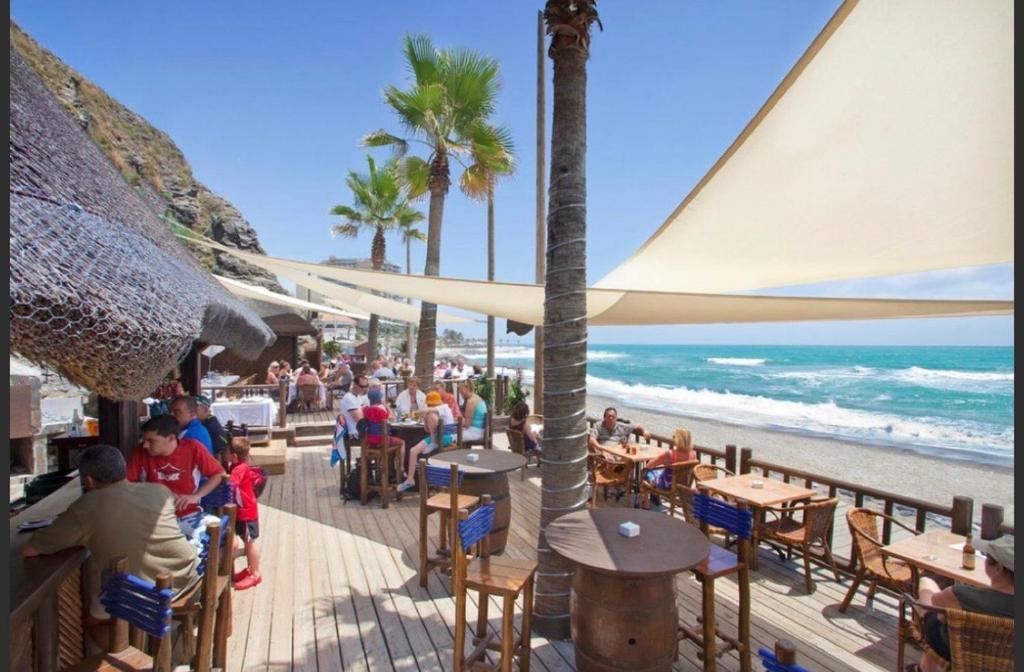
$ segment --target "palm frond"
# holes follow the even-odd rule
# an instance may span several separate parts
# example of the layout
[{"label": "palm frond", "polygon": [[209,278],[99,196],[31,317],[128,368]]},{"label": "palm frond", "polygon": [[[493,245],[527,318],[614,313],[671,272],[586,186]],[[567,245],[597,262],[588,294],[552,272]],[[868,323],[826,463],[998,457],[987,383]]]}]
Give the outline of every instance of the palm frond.
[{"label": "palm frond", "polygon": [[382,129],[370,132],[361,139],[361,145],[369,147],[391,147],[396,156],[403,157],[408,148],[408,141],[385,131]]},{"label": "palm frond", "polygon": [[333,235],[338,236],[352,238],[356,238],[363,227],[348,222],[332,225],[331,231]]},{"label": "palm frond", "polygon": [[460,188],[466,195],[472,199],[484,202],[494,186],[495,176],[478,164],[473,164],[464,170],[461,175],[459,181]]},{"label": "palm frond", "polygon": [[415,82],[422,84],[433,83],[437,78],[437,65],[438,55],[429,36],[422,34],[406,35],[404,48],[407,68],[414,78]]},{"label": "palm frond", "polygon": [[421,158],[417,157],[407,157],[400,165],[399,169],[404,190],[408,198],[413,200],[422,196],[427,192],[429,183],[430,167],[429,163]]}]

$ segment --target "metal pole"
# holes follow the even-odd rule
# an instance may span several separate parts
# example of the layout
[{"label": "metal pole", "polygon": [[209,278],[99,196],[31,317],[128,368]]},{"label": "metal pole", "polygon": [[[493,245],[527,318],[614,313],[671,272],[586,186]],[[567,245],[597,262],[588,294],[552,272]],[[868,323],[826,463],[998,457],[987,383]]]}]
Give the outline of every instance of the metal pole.
[{"label": "metal pole", "polygon": [[[537,75],[536,142],[536,226],[535,259],[535,283],[544,285],[545,279],[546,232],[545,221],[546,210],[545,199],[546,186],[545,181],[545,111],[545,83],[544,26],[543,11],[537,11]],[[534,389],[534,413],[543,414],[544,379],[543,357],[544,353],[543,327],[539,324],[535,328]]]}]

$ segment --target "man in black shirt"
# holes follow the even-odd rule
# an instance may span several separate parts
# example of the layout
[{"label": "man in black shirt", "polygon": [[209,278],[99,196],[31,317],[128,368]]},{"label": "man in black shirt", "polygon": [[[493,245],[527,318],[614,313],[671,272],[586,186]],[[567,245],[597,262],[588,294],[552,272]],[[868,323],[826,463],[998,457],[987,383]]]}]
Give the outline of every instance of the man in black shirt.
[{"label": "man in black shirt", "polygon": [[196,395],[195,398],[197,405],[197,416],[210,435],[212,442],[214,456],[223,462],[225,456],[224,452],[227,447],[226,433],[220,422],[211,412],[209,398],[204,395]]}]

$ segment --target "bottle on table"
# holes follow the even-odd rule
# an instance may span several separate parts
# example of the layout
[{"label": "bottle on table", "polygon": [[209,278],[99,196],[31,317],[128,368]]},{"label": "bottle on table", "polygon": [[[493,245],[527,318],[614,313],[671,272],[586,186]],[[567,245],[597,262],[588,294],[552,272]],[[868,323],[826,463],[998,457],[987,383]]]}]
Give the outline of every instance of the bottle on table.
[{"label": "bottle on table", "polygon": [[69,437],[79,437],[83,435],[82,420],[77,409],[75,409],[71,421],[67,434]]},{"label": "bottle on table", "polygon": [[976,553],[972,543],[972,539],[971,535],[967,535],[966,539],[963,546],[963,552],[962,565],[964,569],[975,570]]}]

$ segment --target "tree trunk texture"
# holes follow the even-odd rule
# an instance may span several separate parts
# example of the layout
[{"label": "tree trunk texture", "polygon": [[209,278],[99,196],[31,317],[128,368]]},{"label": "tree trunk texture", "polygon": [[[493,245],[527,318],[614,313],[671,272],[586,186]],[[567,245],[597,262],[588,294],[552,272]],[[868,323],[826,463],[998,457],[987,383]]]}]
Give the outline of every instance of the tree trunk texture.
[{"label": "tree trunk texture", "polygon": [[[386,256],[386,242],[383,229],[378,226],[375,231],[371,247],[371,259],[372,267],[376,270],[381,270]],[[368,330],[368,359],[372,359],[377,356],[379,332],[379,316],[375,314],[370,315]]]},{"label": "tree trunk texture", "polygon": [[[448,159],[444,153],[438,151],[432,163],[429,184],[430,196],[428,218],[427,251],[424,276],[439,276],[441,233],[445,197],[450,183]],[[437,334],[437,326],[436,321],[437,305],[423,301],[421,305],[421,312],[416,356],[415,373],[419,377],[424,388],[432,386]]]},{"label": "tree trunk texture", "polygon": [[[493,189],[488,193],[487,212],[488,281],[493,281],[495,277],[495,226],[494,203]],[[487,321],[487,376],[492,379],[495,374],[495,319],[494,315],[489,315]]]},{"label": "tree trunk texture", "polygon": [[[536,126],[535,225],[535,283],[543,284],[545,277],[546,230],[545,221],[545,147],[546,139],[545,122],[546,118],[545,87],[544,24],[543,11],[538,11],[537,32],[537,81]],[[543,399],[544,390],[543,347],[543,326],[537,325],[534,331],[534,365],[533,412],[540,415],[544,414]]]},{"label": "tree trunk texture", "polygon": [[[407,322],[407,329],[406,356],[412,361],[414,349],[413,345],[414,341],[414,327],[412,322]],[[411,246],[412,238],[406,239],[406,274],[411,275]],[[407,304],[412,304],[412,299],[408,297],[406,299]]]},{"label": "tree trunk texture", "polygon": [[[538,543],[539,567],[534,614],[534,631],[550,639],[567,639],[570,635],[570,595],[573,564],[549,549],[543,530],[558,517],[584,508],[587,475],[586,416],[587,325],[586,318],[586,198],[585,168],[586,146],[586,67],[589,20],[580,25],[577,18],[593,11],[592,3],[581,0],[549,0],[545,14],[552,40],[549,52],[553,63],[553,112],[545,287],[544,350],[544,395],[545,425],[540,528]],[[572,25],[572,31],[559,31],[559,26]]]}]

